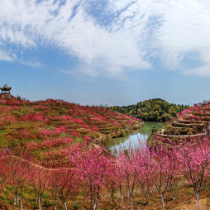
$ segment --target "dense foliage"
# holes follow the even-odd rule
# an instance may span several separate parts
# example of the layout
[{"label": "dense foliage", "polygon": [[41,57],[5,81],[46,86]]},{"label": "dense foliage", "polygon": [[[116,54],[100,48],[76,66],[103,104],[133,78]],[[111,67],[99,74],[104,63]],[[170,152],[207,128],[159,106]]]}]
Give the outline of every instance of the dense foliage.
[{"label": "dense foliage", "polygon": [[190,107],[186,105],[178,105],[166,102],[167,101],[158,98],[154,99],[146,100],[142,102],[138,102],[137,104],[126,106],[118,107],[120,106],[115,106],[111,107],[112,110],[141,119],[145,121],[162,121],[164,122],[173,118],[174,117],[176,117],[178,112],[181,112],[186,109]]}]

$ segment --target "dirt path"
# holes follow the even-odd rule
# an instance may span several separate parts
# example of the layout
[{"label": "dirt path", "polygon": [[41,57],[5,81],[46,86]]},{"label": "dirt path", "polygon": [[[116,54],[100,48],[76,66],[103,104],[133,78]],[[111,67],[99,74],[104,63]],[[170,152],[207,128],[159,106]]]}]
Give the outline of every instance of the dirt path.
[{"label": "dirt path", "polygon": [[[41,165],[35,163],[26,159],[18,157],[19,156],[9,155],[5,155],[7,156],[3,156],[5,157],[3,158],[12,157],[19,160],[23,162],[25,162],[33,166],[44,170],[53,171],[69,170],[72,169],[70,170],[74,169],[75,170],[76,168],[71,167],[73,168],[61,167],[56,169],[54,168],[48,168],[44,167]],[[100,149],[100,146],[95,144],[96,143],[91,143],[96,149]]]},{"label": "dirt path", "polygon": [[35,163],[30,161],[16,156],[10,155],[6,156],[3,157],[5,158],[12,157],[20,161],[25,162],[33,166],[44,170],[53,171],[69,170],[72,169],[70,170],[74,169],[74,170],[77,168],[69,168],[63,167],[55,169],[51,168],[47,168]]}]

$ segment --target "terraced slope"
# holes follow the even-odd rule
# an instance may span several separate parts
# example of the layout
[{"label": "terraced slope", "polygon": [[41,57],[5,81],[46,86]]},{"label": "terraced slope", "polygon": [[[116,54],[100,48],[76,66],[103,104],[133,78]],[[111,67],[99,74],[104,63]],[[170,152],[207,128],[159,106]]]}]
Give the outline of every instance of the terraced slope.
[{"label": "terraced slope", "polygon": [[138,119],[105,109],[106,108],[94,107],[88,107],[66,102],[61,100],[50,100],[33,102],[29,102],[13,99],[8,101],[0,100],[0,147],[3,149],[7,148],[14,151],[15,154],[23,153],[32,155],[38,162],[49,164],[49,162],[52,164],[59,161],[64,163],[68,152],[73,153],[78,147],[82,147],[83,142],[97,142],[97,139],[103,140],[111,136],[123,135],[126,131],[126,130],[141,126]]},{"label": "terraced slope", "polygon": [[210,103],[206,103],[199,106],[198,105],[194,105],[194,106],[187,109],[180,113],[178,113],[178,117],[173,119],[171,122],[167,123],[165,127],[164,134],[181,135],[190,135],[195,134],[204,133],[208,132],[208,125],[210,121]]}]

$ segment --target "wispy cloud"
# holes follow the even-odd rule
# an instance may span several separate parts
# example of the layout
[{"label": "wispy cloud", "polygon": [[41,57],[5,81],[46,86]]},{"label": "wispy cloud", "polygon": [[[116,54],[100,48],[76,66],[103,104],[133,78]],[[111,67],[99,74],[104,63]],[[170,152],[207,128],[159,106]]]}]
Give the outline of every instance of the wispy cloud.
[{"label": "wispy cloud", "polygon": [[44,66],[38,61],[36,60],[22,60],[20,59],[17,61],[24,65],[35,68],[39,68]]},{"label": "wispy cloud", "polygon": [[5,61],[9,61],[10,63],[13,59],[10,55],[5,52],[1,50],[0,51],[0,60]]},{"label": "wispy cloud", "polygon": [[43,67],[43,63],[42,65],[37,59],[26,59],[18,58],[16,54],[14,53],[4,51],[6,50],[1,50],[0,48],[0,61],[13,62],[21,63],[22,64],[27,66],[34,67],[38,68]]},{"label": "wispy cloud", "polygon": [[[94,77],[102,75],[107,75],[111,77],[117,77],[124,75],[129,69],[147,69],[152,68],[152,57],[158,58],[168,68],[183,68],[183,62],[186,56],[190,53],[195,52],[200,56],[198,58],[204,66],[190,70],[183,69],[184,74],[195,74],[203,76],[210,74],[208,68],[210,64],[206,55],[210,54],[210,2],[207,0],[154,0],[147,1],[143,0],[101,0],[100,2],[95,0],[74,0],[70,1],[58,0],[29,1],[25,0],[15,1],[17,0],[0,0],[1,5],[0,10],[0,41],[5,47],[9,45],[21,46],[22,50],[27,49],[36,49],[40,47],[55,47],[62,50],[66,53],[79,59],[80,63],[78,67],[79,71]],[[0,60],[13,60],[10,56],[0,51]]]}]

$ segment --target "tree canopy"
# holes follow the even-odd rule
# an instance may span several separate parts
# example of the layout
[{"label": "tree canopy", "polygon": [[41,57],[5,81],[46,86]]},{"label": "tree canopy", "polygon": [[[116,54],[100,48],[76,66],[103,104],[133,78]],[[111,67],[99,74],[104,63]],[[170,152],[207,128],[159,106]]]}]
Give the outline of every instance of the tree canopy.
[{"label": "tree canopy", "polygon": [[164,122],[171,119],[173,117],[177,117],[177,112],[181,112],[185,109],[189,108],[189,106],[187,105],[183,105],[170,103],[164,100],[159,98],[154,98],[156,99],[151,99],[143,101],[141,101],[136,104],[125,106],[112,106],[111,109],[115,111],[141,119],[145,121],[162,121]]}]

